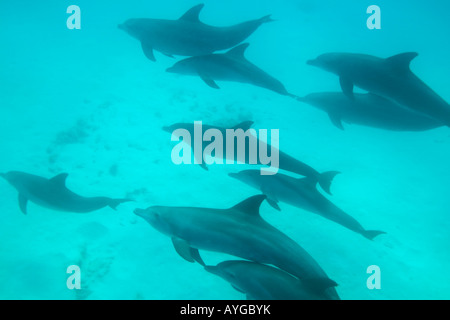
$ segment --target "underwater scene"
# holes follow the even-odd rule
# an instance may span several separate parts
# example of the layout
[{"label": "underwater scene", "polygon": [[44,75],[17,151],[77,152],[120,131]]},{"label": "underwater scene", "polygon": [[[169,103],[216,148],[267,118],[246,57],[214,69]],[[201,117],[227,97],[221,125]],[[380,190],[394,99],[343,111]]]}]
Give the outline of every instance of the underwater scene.
[{"label": "underwater scene", "polygon": [[51,1],[3,2],[0,14],[0,93],[1,97],[0,118],[0,300],[51,300],[449,300],[450,158],[450,49],[448,19],[450,3],[434,1],[231,0],[105,1]]}]

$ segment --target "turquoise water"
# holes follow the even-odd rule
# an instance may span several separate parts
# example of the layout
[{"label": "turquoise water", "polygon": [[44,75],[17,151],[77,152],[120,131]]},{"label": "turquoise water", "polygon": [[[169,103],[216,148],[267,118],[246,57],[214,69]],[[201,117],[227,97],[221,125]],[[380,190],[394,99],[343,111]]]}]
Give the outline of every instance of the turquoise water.
[{"label": "turquoise water", "polygon": [[[342,172],[333,182],[331,200],[367,228],[388,232],[371,241],[309,212],[284,204],[280,213],[265,203],[261,207],[262,217],[301,245],[339,285],[337,291],[342,299],[448,299],[449,229],[448,209],[450,204],[448,192],[450,131],[445,127],[423,132],[395,132],[348,124],[344,131],[337,129],[323,112],[285,96],[252,85],[218,81],[221,90],[210,89],[199,78],[165,73],[166,69],[182,58],[172,59],[156,52],[157,63],[144,57],[138,41],[116,27],[127,19],[140,17],[176,19],[198,1],[83,1],[79,0],[21,4],[3,3],[0,15],[0,35],[2,42],[0,53],[0,120],[0,172],[18,170],[49,178],[63,172],[69,173],[67,188],[85,196],[132,197],[136,202],[121,204],[116,212],[106,208],[87,214],[59,212],[29,203],[27,216],[21,213],[17,201],[17,191],[4,181],[0,181],[0,299],[245,299],[243,295],[223,280],[179,258],[170,240],[133,213],[134,209],[157,205],[227,208],[259,192],[226,174],[249,168],[244,165],[210,166],[208,172],[194,165],[175,166],[171,160],[172,141],[162,127],[178,122],[201,121],[222,126],[232,126],[246,120],[254,120],[256,129],[280,129],[280,149],[320,171],[337,170]],[[449,77],[448,5],[441,2],[402,1],[217,1],[207,0],[200,16],[203,23],[225,26],[271,14],[275,22],[263,25],[246,40],[250,45],[246,53],[248,59],[283,83],[288,91],[300,96],[319,91],[340,91],[339,82],[335,75],[307,65],[306,61],[323,53],[337,51],[365,53],[385,58],[406,51],[417,51],[419,55],[411,64],[411,70],[444,99],[450,101]],[[373,3],[381,8],[381,31],[366,28],[367,7]],[[73,3],[81,7],[81,30],[68,30],[66,8]],[[69,290],[66,285],[69,265],[80,265],[82,290]],[[369,265],[379,265],[381,272],[381,290],[369,290],[366,285]],[[215,264],[231,257],[219,253],[201,252],[206,263]]]}]

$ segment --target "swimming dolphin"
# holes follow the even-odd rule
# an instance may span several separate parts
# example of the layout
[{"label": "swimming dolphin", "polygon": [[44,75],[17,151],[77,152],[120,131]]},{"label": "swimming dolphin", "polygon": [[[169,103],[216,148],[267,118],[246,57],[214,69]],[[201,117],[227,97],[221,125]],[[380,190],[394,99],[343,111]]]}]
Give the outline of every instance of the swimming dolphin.
[{"label": "swimming dolphin", "polygon": [[327,288],[338,285],[332,280],[328,278],[305,279],[300,280],[281,270],[270,266],[249,261],[239,260],[231,260],[219,263],[217,266],[204,266],[205,270],[222,278],[228,282],[238,291],[246,294],[247,300],[324,300],[329,299],[324,292]]},{"label": "swimming dolphin", "polygon": [[[321,187],[325,191],[329,194],[331,194],[330,187],[334,177],[340,172],[336,171],[331,171],[320,173],[310,166],[296,159],[281,151],[278,151],[279,162],[278,165],[279,169],[289,171],[300,175],[309,177],[317,182]],[[188,130],[192,138],[194,135],[194,123],[177,123],[170,126],[163,127],[163,130],[173,134],[178,129],[183,129]],[[215,129],[220,131],[224,139],[224,150],[226,147],[226,128],[204,124],[202,124],[202,137],[204,132],[210,129]],[[246,142],[245,159],[237,159],[238,152],[237,151],[237,144],[236,142],[234,153],[236,159],[228,159],[235,161],[248,164],[250,159],[249,154],[250,148],[250,144]],[[241,129],[246,133],[254,123],[251,121],[245,121],[229,129],[237,130]],[[205,162],[201,160],[201,167],[207,170]],[[264,142],[258,140],[257,145],[259,149]],[[225,150],[221,153],[224,157],[229,156]],[[267,144],[266,150],[271,150],[272,146]],[[206,145],[203,145],[202,155]],[[197,163],[200,163],[201,159],[197,159]],[[194,150],[194,146],[190,145],[191,149]],[[260,159],[258,157],[258,165]]]},{"label": "swimming dolphin", "polygon": [[166,72],[194,76],[198,76],[209,86],[216,89],[220,89],[215,80],[229,81],[242,83],[246,83],[261,87],[289,97],[296,98],[297,96],[288,92],[282,83],[265,72],[253,64],[245,58],[244,54],[249,44],[244,43],[223,54],[213,54],[198,56],[187,58],[178,62],[172,67],[167,69]]},{"label": "swimming dolphin", "polygon": [[31,201],[41,206],[55,210],[79,213],[85,213],[97,210],[102,208],[108,206],[115,210],[118,205],[124,202],[133,201],[128,199],[113,199],[106,197],[83,197],[72,192],[66,187],[65,182],[68,175],[67,173],[60,174],[50,179],[22,172],[12,171],[5,174],[3,172],[0,176],[7,180],[19,193],[19,207],[24,214],[27,214],[27,202]]},{"label": "swimming dolphin", "polygon": [[223,50],[231,48],[242,42],[248,37],[262,24],[273,21],[269,15],[256,20],[249,21],[228,27],[218,27],[210,26],[200,22],[199,17],[200,12],[205,4],[199,4],[186,12],[182,17],[177,20],[147,19],[129,19],[124,23],[119,25],[119,28],[125,31],[132,36],[140,41],[144,53],[149,60],[156,61],[153,50],[157,50],[166,55],[172,57],[173,55],[188,56],[195,56],[209,54],[219,50]]},{"label": "swimming dolphin", "polygon": [[410,63],[418,54],[414,52],[403,53],[384,59],[365,54],[343,53],[330,53],[324,54],[313,60],[306,62],[310,65],[316,66],[330,72],[337,74],[340,78],[341,87],[343,91],[349,98],[353,98],[353,86],[355,85],[370,92],[393,100],[402,105],[414,110],[425,114],[449,127],[450,125],[450,105],[442,98],[430,88],[410,70]]},{"label": "swimming dolphin", "polygon": [[257,170],[245,170],[238,173],[230,173],[229,176],[237,179],[259,190],[266,196],[270,205],[276,209],[281,210],[277,203],[280,201],[317,214],[327,219],[335,222],[371,240],[375,237],[386,232],[373,230],[365,230],[354,218],[347,214],[327,199],[316,189],[315,182],[308,178],[297,179],[280,173],[270,176],[261,176]]},{"label": "swimming dolphin", "polygon": [[388,130],[397,131],[421,131],[433,129],[442,126],[442,123],[433,119],[422,113],[417,112],[401,105],[391,100],[372,93],[363,94],[353,93],[353,99],[350,99],[341,92],[322,92],[318,93],[312,93],[298,99],[300,101],[313,106],[326,112],[334,125],[338,128],[344,130],[342,122],[351,123]]},{"label": "swimming dolphin", "polygon": [[[262,195],[257,195],[249,198],[229,209],[217,209],[190,207],[171,207],[155,206],[144,209],[136,209],[134,213],[143,218],[153,227],[160,232],[171,238],[177,252],[185,259],[190,262],[198,261],[198,250],[204,250],[218,252],[232,255],[259,263],[271,264],[283,270],[300,279],[329,278],[316,261],[300,246],[294,241],[262,219],[259,213],[259,207],[266,197]],[[338,295],[334,288],[328,288],[326,296],[337,299]]]}]

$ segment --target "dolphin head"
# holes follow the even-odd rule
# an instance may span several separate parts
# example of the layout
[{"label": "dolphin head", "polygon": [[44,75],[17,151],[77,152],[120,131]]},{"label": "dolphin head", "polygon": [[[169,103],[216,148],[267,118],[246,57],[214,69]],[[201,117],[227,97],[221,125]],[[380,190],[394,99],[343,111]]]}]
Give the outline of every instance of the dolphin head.
[{"label": "dolphin head", "polygon": [[176,63],[171,67],[166,69],[166,72],[171,73],[187,75],[197,75],[198,73],[197,64],[196,62],[198,57],[190,57],[192,58],[187,58]]},{"label": "dolphin head", "polygon": [[141,38],[141,34],[144,32],[144,28],[142,26],[142,20],[144,19],[129,19],[123,23],[118,25],[118,28],[126,32],[133,37],[139,39]]},{"label": "dolphin head", "polygon": [[244,170],[237,173],[229,173],[228,175],[231,177],[241,181],[245,183],[251,184],[251,185],[261,176],[260,171],[261,170]]},{"label": "dolphin head", "polygon": [[22,180],[23,174],[20,172],[15,171],[11,171],[6,173],[1,173],[0,176],[10,183],[12,186],[17,187],[18,187]]},{"label": "dolphin head", "polygon": [[246,282],[248,277],[248,273],[245,267],[249,262],[245,261],[235,260],[231,260],[229,261],[225,261],[220,263],[216,266],[206,266],[204,267],[207,272],[211,273],[220,277],[225,280],[231,284],[236,288],[244,292],[240,287],[240,285]]},{"label": "dolphin head", "polygon": [[176,131],[179,130],[184,130],[188,131],[191,135],[194,133],[194,125],[189,123],[176,123],[169,126],[164,126],[163,125],[162,130],[176,136],[177,137],[178,137],[183,133]]},{"label": "dolphin head", "polygon": [[172,234],[170,225],[168,219],[168,207],[154,206],[146,209],[140,209],[138,208],[133,211],[138,216],[139,216],[146,220],[150,225],[160,232],[168,235]]},{"label": "dolphin head", "polygon": [[339,73],[342,68],[342,54],[338,53],[327,53],[319,56],[315,59],[309,60],[308,59],[307,64],[313,66],[318,67],[327,71],[335,73]]}]

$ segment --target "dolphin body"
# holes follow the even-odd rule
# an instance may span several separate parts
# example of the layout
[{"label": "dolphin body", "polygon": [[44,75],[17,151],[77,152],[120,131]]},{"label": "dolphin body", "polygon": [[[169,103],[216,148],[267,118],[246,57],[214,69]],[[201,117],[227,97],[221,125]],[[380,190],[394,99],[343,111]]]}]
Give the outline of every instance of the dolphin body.
[{"label": "dolphin body", "polygon": [[68,175],[67,173],[60,174],[50,179],[22,172],[12,171],[5,174],[0,174],[4,178],[19,192],[19,207],[24,214],[27,214],[27,202],[31,201],[38,205],[58,211],[62,211],[80,213],[85,213],[101,209],[102,208],[108,206],[115,210],[120,203],[132,201],[128,199],[114,199],[106,197],[83,197],[72,192],[66,187],[65,182]]},{"label": "dolphin body", "polygon": [[427,115],[446,126],[450,126],[450,105],[414,74],[410,69],[410,63],[418,54],[414,52],[406,52],[385,59],[365,54],[343,53],[328,53],[320,56],[313,60],[309,60],[307,63],[333,73],[340,77],[340,84],[343,91],[349,98],[353,98],[353,86],[355,85],[372,93],[391,99],[404,106]]},{"label": "dolphin body", "polygon": [[334,125],[339,129],[344,130],[342,122],[351,123],[382,129],[394,131],[423,131],[441,127],[442,123],[423,114],[402,106],[392,100],[371,93],[363,94],[353,93],[353,99],[349,99],[346,95],[340,92],[322,92],[318,93],[313,93],[298,99],[300,101],[306,103],[326,112]]},{"label": "dolphin body", "polygon": [[329,299],[324,291],[328,288],[333,287],[337,285],[334,281],[328,278],[306,279],[300,280],[277,268],[249,261],[239,260],[232,260],[219,263],[217,266],[204,266],[205,270],[222,278],[228,282],[238,291],[246,294],[247,300],[325,300]]},{"label": "dolphin body", "polygon": [[259,190],[266,196],[270,205],[276,209],[280,210],[278,203],[280,201],[308,211],[312,212],[337,223],[371,240],[375,237],[386,232],[373,230],[365,230],[354,218],[347,214],[327,199],[316,189],[314,181],[308,178],[297,179],[280,173],[272,176],[261,176],[257,170],[245,170],[238,173],[230,173],[229,176],[237,179]]},{"label": "dolphin body", "polygon": [[187,11],[182,17],[177,20],[147,19],[129,19],[124,23],[119,25],[119,28],[125,31],[133,37],[139,40],[146,57],[152,61],[156,61],[153,50],[156,50],[168,56],[173,57],[173,55],[188,56],[195,56],[208,54],[220,50],[225,50],[233,47],[242,42],[254,32],[258,27],[267,22],[273,21],[269,15],[255,20],[249,21],[228,27],[218,27],[210,26],[200,22],[199,17],[200,12],[205,4],[200,4]]},{"label": "dolphin body", "polygon": [[[300,246],[294,241],[262,219],[259,213],[259,207],[266,197],[262,195],[257,195],[249,198],[229,209],[217,209],[190,207],[171,207],[155,206],[144,209],[136,209],[134,213],[143,218],[155,229],[171,238],[177,253],[186,260],[190,262],[196,261],[204,265],[203,261],[199,257],[198,250],[204,250],[223,253],[260,263],[271,264],[283,270],[300,279],[329,278],[316,261]],[[334,288],[328,288],[327,297],[338,299],[338,295]]]},{"label": "dolphin body", "polygon": [[249,44],[244,43],[223,54],[211,54],[187,58],[178,62],[172,67],[167,69],[166,72],[194,76],[198,76],[209,86],[216,89],[220,89],[215,80],[229,81],[249,84],[270,90],[282,95],[297,98],[297,96],[288,92],[282,83],[268,74],[264,71],[253,64],[245,58],[244,54]]},{"label": "dolphin body", "polygon": [[[322,189],[331,195],[330,187],[334,177],[340,172],[336,171],[329,171],[321,173],[308,165],[296,159],[281,151],[278,151],[279,163],[278,165],[280,169],[292,172],[300,175],[309,177],[321,186]],[[194,135],[194,123],[177,123],[170,126],[163,127],[164,131],[171,133],[178,129],[183,129],[188,130],[192,138]],[[237,143],[234,144],[235,149],[234,151],[235,159],[227,159],[230,160],[237,161],[241,163],[249,164],[249,143],[245,143],[245,159],[237,159]],[[220,127],[204,124],[202,124],[202,137],[204,132],[210,129],[215,129],[220,131],[225,140],[227,128]],[[253,121],[245,121],[229,129],[237,130],[241,129],[245,132],[250,129],[253,124]],[[201,167],[207,170],[205,162],[200,159],[196,159],[197,163],[201,163]],[[223,157],[229,156],[226,151],[226,140],[224,143],[224,149],[222,153]],[[263,142],[258,140],[258,148],[260,148]],[[266,150],[271,150],[271,146],[267,144]],[[203,145],[202,154],[206,146],[207,145]],[[190,145],[191,149],[194,150],[194,146]],[[260,164],[258,159],[258,164]]]}]

